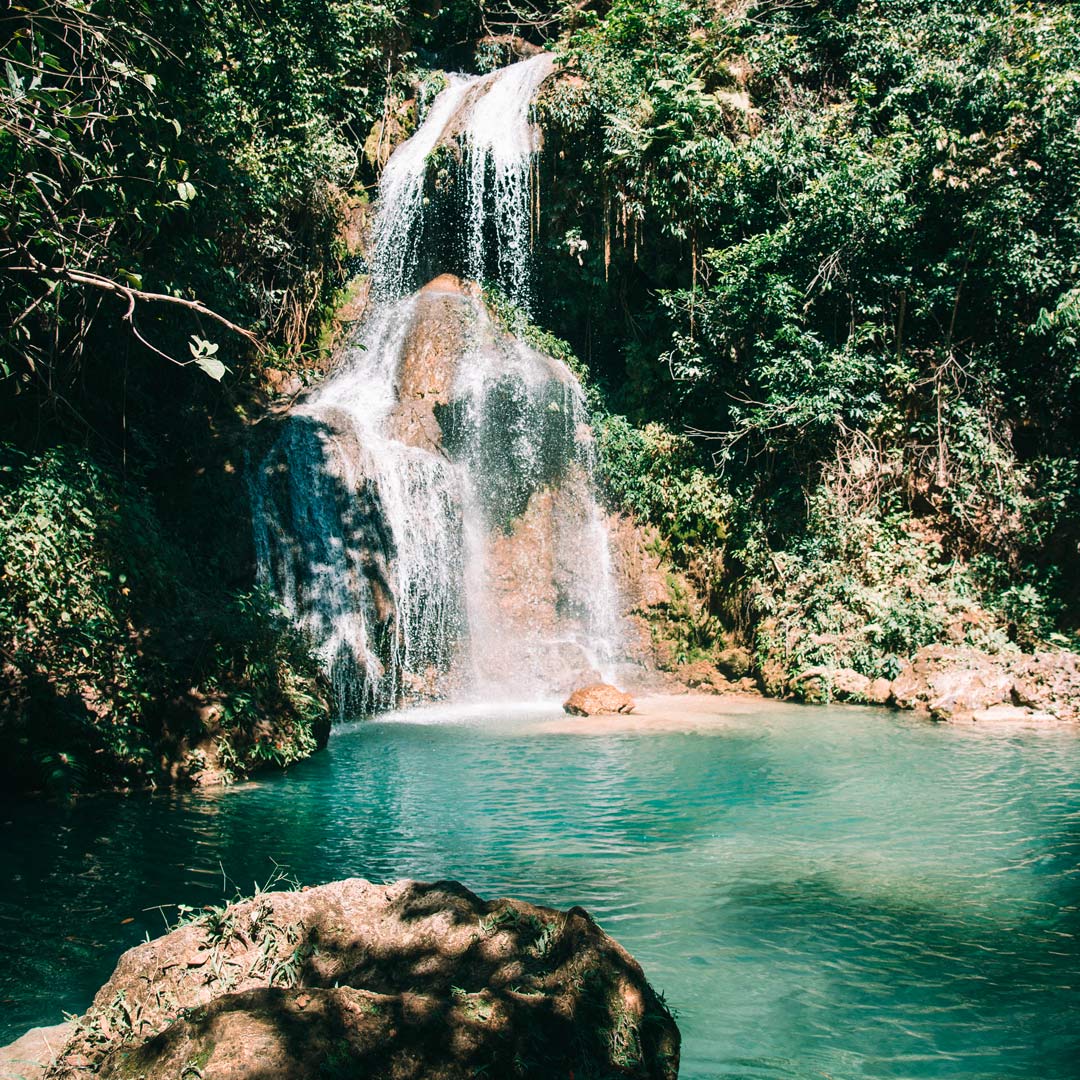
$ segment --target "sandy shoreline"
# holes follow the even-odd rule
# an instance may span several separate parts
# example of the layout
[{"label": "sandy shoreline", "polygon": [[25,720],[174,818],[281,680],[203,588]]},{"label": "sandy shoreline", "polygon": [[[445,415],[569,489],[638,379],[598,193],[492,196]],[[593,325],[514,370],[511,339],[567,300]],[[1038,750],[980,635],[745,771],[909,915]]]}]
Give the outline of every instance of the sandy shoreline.
[{"label": "sandy shoreline", "polygon": [[743,724],[747,718],[762,714],[802,710],[807,706],[762,697],[758,695],[735,693],[717,695],[692,693],[681,694],[659,693],[637,696],[634,712],[627,714],[607,714],[588,717],[566,715],[536,724],[536,730],[548,733],[583,734],[602,734],[632,732],[665,732],[715,730]]},{"label": "sandy shoreline", "polygon": [[824,708],[881,719],[905,719],[909,722],[952,728],[969,732],[1004,734],[1034,731],[1063,731],[1080,733],[1080,728],[1075,723],[1039,713],[1021,715],[1025,710],[1000,707],[944,720],[932,719],[925,710],[898,710],[882,706],[837,702],[827,705],[779,700],[752,694],[732,693],[717,695],[690,692],[681,694],[663,693],[644,694],[637,698],[634,712],[627,714],[609,714],[586,717],[566,715],[537,723],[536,730],[547,733],[580,734],[711,732],[741,728],[756,717],[813,713]]}]

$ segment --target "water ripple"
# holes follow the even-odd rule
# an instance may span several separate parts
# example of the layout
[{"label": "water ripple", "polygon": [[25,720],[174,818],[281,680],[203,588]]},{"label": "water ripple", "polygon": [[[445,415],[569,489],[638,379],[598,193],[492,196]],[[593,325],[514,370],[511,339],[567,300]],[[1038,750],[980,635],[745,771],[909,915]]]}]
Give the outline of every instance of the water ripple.
[{"label": "water ripple", "polygon": [[551,705],[427,710],[339,730],[328,753],[276,777],[211,794],[89,799],[76,807],[0,807],[0,848],[9,880],[0,894],[0,1021],[6,1035],[84,1007],[122,949],[163,928],[162,904],[203,904],[267,879],[278,862],[309,883],[355,874],[377,879],[458,877],[483,895],[514,895],[563,906],[582,903],[639,958],[678,1012],[684,1036],[683,1077],[921,1080],[1076,1080],[1080,1073],[1080,823],[1080,744],[1070,732],[986,736],[867,711],[784,708],[728,717],[714,729],[586,734],[550,730]]}]

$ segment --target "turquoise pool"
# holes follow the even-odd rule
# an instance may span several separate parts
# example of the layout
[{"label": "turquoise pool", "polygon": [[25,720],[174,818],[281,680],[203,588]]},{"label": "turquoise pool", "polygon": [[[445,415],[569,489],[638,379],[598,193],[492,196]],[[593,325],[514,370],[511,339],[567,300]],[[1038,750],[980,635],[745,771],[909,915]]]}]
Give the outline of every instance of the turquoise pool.
[{"label": "turquoise pool", "polygon": [[717,699],[657,726],[575,725],[549,706],[494,706],[420,710],[339,728],[327,752],[283,774],[218,792],[89,798],[71,807],[0,803],[0,848],[6,881],[0,902],[0,1036],[85,1008],[121,950],[165,928],[159,905],[209,903],[271,877],[275,862],[308,884],[345,876],[458,878],[483,896],[511,895],[563,907],[580,903],[634,953],[680,1017],[685,1078],[912,1078],[1061,1080],[1080,1076],[1080,734],[1059,730],[973,731],[870,710],[726,705]]}]

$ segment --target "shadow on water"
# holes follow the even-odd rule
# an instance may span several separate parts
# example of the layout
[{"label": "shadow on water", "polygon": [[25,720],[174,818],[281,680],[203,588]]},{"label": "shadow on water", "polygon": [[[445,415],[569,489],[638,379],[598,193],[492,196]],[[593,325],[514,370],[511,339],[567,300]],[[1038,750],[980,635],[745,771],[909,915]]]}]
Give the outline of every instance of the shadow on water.
[{"label": "shadow on water", "polygon": [[[927,889],[923,882],[868,880],[855,871],[848,880],[830,872],[783,880],[750,882],[717,889],[712,904],[699,914],[698,933],[724,949],[769,958],[748,978],[737,980],[717,1007],[741,1011],[740,997],[752,985],[786,1013],[785,1030],[817,1033],[835,1048],[846,1047],[874,1076],[908,1076],[903,1064],[927,1055],[938,1060],[937,1076],[1025,1076],[1037,1061],[1043,1076],[1078,1076],[1080,1035],[1074,1020],[1080,1007],[1080,956],[1076,948],[1077,913],[1037,899],[1019,906],[1004,895],[999,907]],[[783,988],[768,983],[786,969],[799,981]],[[846,1016],[843,1030],[832,1029],[827,1019],[839,1012]],[[980,1063],[988,1056],[995,1062],[988,1070]]]}]

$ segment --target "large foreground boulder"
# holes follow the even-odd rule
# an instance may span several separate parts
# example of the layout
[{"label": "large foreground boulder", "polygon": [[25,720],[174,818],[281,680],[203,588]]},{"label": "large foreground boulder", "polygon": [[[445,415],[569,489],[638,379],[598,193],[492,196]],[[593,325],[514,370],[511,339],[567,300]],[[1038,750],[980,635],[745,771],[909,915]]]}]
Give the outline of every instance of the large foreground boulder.
[{"label": "large foreground boulder", "polygon": [[294,1080],[359,1077],[369,1080],[463,1080],[470,1077],[618,1077],[675,1079],[679,1067],[679,1032],[668,1010],[649,986],[638,964],[579,907],[563,912],[512,900],[484,901],[459,884],[403,881],[383,886],[354,878],[303,891],[270,893],[206,914],[194,923],[126,952],[46,1077],[165,1080],[194,1076],[206,1080]]}]

